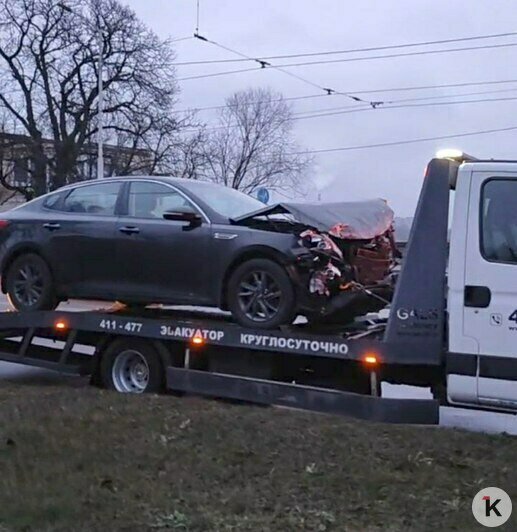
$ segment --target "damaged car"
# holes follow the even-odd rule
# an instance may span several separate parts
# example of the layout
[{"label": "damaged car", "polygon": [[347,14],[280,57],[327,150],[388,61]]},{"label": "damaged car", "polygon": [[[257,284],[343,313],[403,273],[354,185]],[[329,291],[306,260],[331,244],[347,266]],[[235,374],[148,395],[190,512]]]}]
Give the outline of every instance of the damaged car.
[{"label": "damaged car", "polygon": [[384,307],[391,297],[392,285],[391,276],[397,252],[393,240],[393,213],[384,200],[322,204],[283,203],[266,207],[256,199],[233,189],[213,183],[167,177],[145,176],[139,177],[109,178],[67,186],[2,214],[0,221],[0,252],[1,288],[17,311],[51,310],[69,298],[119,301],[130,306],[156,304],[218,307],[229,311],[239,324],[249,327],[267,329],[289,324],[300,314],[315,322],[325,322],[338,319],[341,324],[352,321],[355,316]]}]

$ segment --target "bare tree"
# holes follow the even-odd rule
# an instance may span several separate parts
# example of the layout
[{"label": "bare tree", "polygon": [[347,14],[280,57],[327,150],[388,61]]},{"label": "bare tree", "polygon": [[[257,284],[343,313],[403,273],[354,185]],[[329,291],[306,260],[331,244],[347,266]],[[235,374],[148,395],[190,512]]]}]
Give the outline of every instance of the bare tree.
[{"label": "bare tree", "polygon": [[219,126],[212,135],[208,144],[207,153],[209,168],[207,178],[250,194],[261,187],[267,187],[273,190],[301,190],[312,159],[301,152],[293,137],[293,121],[291,108],[279,94],[267,89],[249,89],[234,94],[228,99],[219,116]]},{"label": "bare tree", "polygon": [[[23,157],[27,149],[27,138],[14,135],[9,133],[10,126],[12,127],[11,121],[6,113],[0,114],[0,206],[5,204],[16,196],[29,200],[34,196],[33,191],[28,183],[17,183],[16,176],[17,165],[26,163],[26,158]],[[22,156],[20,158],[20,151]]]},{"label": "bare tree", "polygon": [[172,175],[179,177],[193,179],[202,177],[202,168],[206,166],[205,147],[206,138],[203,129],[197,121],[194,112],[164,114],[160,109],[145,108],[139,113],[122,113],[119,117],[116,125],[117,137],[117,144],[126,149],[121,151],[118,164],[114,165],[114,171],[120,175],[140,173],[144,171],[153,174]]},{"label": "bare tree", "polygon": [[[75,179],[77,158],[84,148],[95,141],[98,92],[97,81],[100,74],[97,70],[99,53],[103,55],[103,74],[107,138],[114,141],[122,132],[127,134],[126,143],[130,147],[134,141],[126,128],[119,129],[122,122],[145,125],[140,117],[144,108],[152,117],[169,113],[177,92],[173,66],[174,53],[169,41],[162,41],[138,20],[134,12],[115,0],[62,0],[0,0],[0,106],[4,107],[16,123],[18,132],[28,136],[34,188],[37,195],[46,191],[48,169],[52,175],[52,186],[56,187]],[[102,44],[98,43],[96,28],[101,28]],[[46,139],[53,143],[50,151]]]}]

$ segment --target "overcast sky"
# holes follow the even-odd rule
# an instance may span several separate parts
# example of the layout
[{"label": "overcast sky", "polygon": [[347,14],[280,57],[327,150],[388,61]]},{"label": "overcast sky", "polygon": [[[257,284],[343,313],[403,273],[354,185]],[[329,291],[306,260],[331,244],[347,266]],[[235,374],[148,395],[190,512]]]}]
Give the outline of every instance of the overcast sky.
[{"label": "overcast sky", "polygon": [[[503,33],[517,31],[516,0],[357,0],[200,0],[200,34],[248,55],[261,56],[349,49]],[[416,203],[426,163],[439,148],[453,146],[477,156],[500,158],[517,158],[517,131],[409,145],[321,154],[317,156],[314,178],[321,188],[322,199],[330,201],[382,197],[388,200],[399,216],[411,215]],[[308,149],[336,148],[517,126],[517,101],[506,101],[432,107],[378,110],[296,121],[296,135],[299,143]],[[425,85],[516,79],[517,46],[465,52],[307,66],[290,70],[322,86],[345,92]],[[318,94],[318,90],[277,71],[266,69],[254,72],[182,82],[179,108],[221,105],[232,92],[250,87],[271,87],[288,97]],[[192,35],[196,24],[196,0],[124,0],[159,36],[178,38]],[[390,100],[428,96],[449,96],[481,91],[508,89],[508,92],[466,97],[444,98],[444,101],[517,96],[517,82],[513,84],[366,95],[369,99]],[[195,39],[177,42],[177,61],[236,58],[232,54]],[[316,111],[355,104],[343,96],[293,101],[293,112]],[[227,65],[177,66],[177,78],[249,66],[237,63]],[[517,42],[516,37],[434,46],[438,48],[473,46]],[[208,111],[199,116],[209,123],[216,117]]]}]

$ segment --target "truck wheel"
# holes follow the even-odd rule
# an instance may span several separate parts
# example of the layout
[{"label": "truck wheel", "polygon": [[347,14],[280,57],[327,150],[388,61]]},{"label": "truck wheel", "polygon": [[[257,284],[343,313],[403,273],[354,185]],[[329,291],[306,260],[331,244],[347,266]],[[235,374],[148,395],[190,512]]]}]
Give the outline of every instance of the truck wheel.
[{"label": "truck wheel", "polygon": [[285,269],[280,265],[268,259],[252,259],[238,266],[229,278],[227,299],[229,307],[235,320],[243,326],[265,329],[274,328],[284,324],[290,324],[294,317],[296,308],[295,291],[291,281]]},{"label": "truck wheel", "polygon": [[6,274],[6,289],[10,305],[15,309],[19,311],[37,311],[54,310],[57,306],[59,302],[56,296],[51,272],[45,260],[35,253],[26,253],[16,258],[9,267]]},{"label": "truck wheel", "polygon": [[164,369],[159,355],[152,345],[144,340],[120,338],[112,342],[101,355],[100,374],[102,385],[106,388],[115,390],[122,393],[158,393],[164,390]]}]

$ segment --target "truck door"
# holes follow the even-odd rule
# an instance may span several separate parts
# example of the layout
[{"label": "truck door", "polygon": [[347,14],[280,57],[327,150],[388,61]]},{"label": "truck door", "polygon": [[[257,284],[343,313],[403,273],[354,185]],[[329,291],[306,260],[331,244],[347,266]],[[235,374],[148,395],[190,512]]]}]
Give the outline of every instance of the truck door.
[{"label": "truck door", "polygon": [[[494,165],[495,171],[473,171],[470,192],[466,249],[463,324],[463,335],[477,341],[478,349],[476,365],[478,403],[502,407],[517,408],[517,172],[498,171],[496,167],[501,165]],[[503,167],[508,170],[508,165]]]}]

